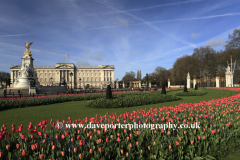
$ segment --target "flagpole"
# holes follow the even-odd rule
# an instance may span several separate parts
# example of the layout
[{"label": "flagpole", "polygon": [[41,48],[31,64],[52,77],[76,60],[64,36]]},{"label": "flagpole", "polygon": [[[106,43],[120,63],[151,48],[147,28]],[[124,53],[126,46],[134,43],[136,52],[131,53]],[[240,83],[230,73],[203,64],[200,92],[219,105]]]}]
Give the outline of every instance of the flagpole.
[{"label": "flagpole", "polygon": [[66,55],[66,64],[67,62],[67,53]]}]

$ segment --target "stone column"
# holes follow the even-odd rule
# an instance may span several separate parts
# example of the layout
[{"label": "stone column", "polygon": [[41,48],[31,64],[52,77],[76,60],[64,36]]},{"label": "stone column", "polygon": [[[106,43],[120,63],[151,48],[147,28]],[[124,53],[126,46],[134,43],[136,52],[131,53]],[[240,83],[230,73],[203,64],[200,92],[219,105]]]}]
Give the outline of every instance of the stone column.
[{"label": "stone column", "polygon": [[190,75],[188,71],[187,78],[187,88],[191,88],[191,84]]},{"label": "stone column", "polygon": [[112,76],[111,75],[112,81],[113,83],[114,81],[114,70],[110,71],[112,72],[111,74]]},{"label": "stone column", "polygon": [[125,88],[125,85],[123,80],[123,88]]},{"label": "stone column", "polygon": [[196,82],[196,78],[194,78],[193,81],[193,88],[195,88]]},{"label": "stone column", "polygon": [[12,87],[13,85],[13,71],[11,71],[11,76],[10,74],[11,78],[10,77],[12,84],[9,86]]},{"label": "stone column", "polygon": [[139,88],[141,88],[141,81],[139,79]]},{"label": "stone column", "polygon": [[168,88],[170,88],[170,79],[168,79]]},{"label": "stone column", "polygon": [[151,82],[149,82],[149,88],[151,88]]},{"label": "stone column", "polygon": [[101,82],[104,82],[104,70],[102,70],[101,73]]},{"label": "stone column", "polygon": [[232,82],[231,79],[231,74],[230,67],[228,66],[225,73],[226,87],[231,87],[232,85],[231,86]]},{"label": "stone column", "polygon": [[103,89],[103,84],[101,82],[100,86],[101,84],[101,89]]},{"label": "stone column", "polygon": [[116,88],[119,89],[119,84],[117,80],[116,83]]},{"label": "stone column", "polygon": [[216,87],[220,87],[219,82],[220,77],[218,76],[216,76]]}]

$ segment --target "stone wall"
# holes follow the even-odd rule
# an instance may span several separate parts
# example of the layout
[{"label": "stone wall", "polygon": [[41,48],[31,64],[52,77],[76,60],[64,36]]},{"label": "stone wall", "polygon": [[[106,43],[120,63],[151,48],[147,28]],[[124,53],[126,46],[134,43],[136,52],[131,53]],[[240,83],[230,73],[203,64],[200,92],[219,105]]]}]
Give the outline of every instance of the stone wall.
[{"label": "stone wall", "polygon": [[184,88],[184,85],[170,85],[171,88]]},{"label": "stone wall", "polygon": [[55,93],[59,91],[60,92],[66,91],[67,89],[67,87],[63,86],[39,86],[41,87],[36,87],[37,94],[38,93],[52,92],[56,92]]}]

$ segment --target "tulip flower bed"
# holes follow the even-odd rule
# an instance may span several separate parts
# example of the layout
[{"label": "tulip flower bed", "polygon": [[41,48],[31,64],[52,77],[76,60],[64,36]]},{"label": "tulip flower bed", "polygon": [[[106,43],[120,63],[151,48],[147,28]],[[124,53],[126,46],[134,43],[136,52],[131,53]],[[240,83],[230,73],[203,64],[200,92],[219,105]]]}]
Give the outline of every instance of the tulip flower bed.
[{"label": "tulip flower bed", "polygon": [[173,95],[177,96],[201,96],[207,94],[208,92],[204,90],[190,90],[189,92],[185,92],[181,91],[183,92],[178,92]]},{"label": "tulip flower bed", "polygon": [[127,107],[140,106],[144,105],[160,103],[174,101],[176,101],[182,99],[173,95],[167,95],[161,94],[158,92],[152,92],[150,93],[146,93],[130,94],[127,96],[121,96],[121,94],[117,94],[113,95],[113,99],[99,98],[101,99],[91,100],[87,105],[88,107],[99,108],[122,108]]},{"label": "tulip flower bed", "polygon": [[[15,99],[1,100],[0,103],[0,110],[2,110],[16,108],[30,107],[35,106],[44,105],[58,103],[66,102],[71,101],[77,101],[88,100],[92,100],[101,98],[106,97],[106,94],[90,94],[86,95],[72,95],[56,96],[52,96],[36,98],[32,97],[34,98],[19,99]],[[137,92],[134,93],[121,93],[122,94],[120,95],[124,97],[133,94],[138,95],[143,93]],[[120,93],[113,93],[114,97],[116,95],[119,95]]]},{"label": "tulip flower bed", "polygon": [[[131,113],[127,112],[123,114],[119,115],[113,113],[98,117],[98,114],[95,117],[76,120],[73,120],[69,117],[68,121],[63,120],[62,123],[75,124],[85,124],[90,122],[97,124],[131,124],[135,122],[138,124],[168,124],[169,122],[180,125],[181,124],[200,124],[200,129],[187,128],[179,128],[175,130],[171,129],[164,130],[160,128],[154,130],[143,128],[133,129],[120,129],[118,126],[112,129],[96,128],[58,129],[56,123],[51,120],[49,124],[44,120],[34,127],[31,121],[27,128],[29,135],[20,132],[24,129],[22,125],[15,130],[15,124],[12,125],[12,133],[7,133],[7,128],[4,124],[1,128],[0,137],[0,159],[55,159],[59,160],[64,159],[102,159],[106,160],[117,159],[165,159],[169,160],[188,159],[199,159],[203,158],[210,159],[224,159],[226,155],[240,146],[239,137],[240,139],[240,133],[238,121],[240,108],[239,103],[240,93],[238,95],[220,99],[214,99],[208,102],[202,102],[193,104],[184,103],[177,106],[151,109],[149,111],[141,109]],[[45,129],[47,125],[51,126],[50,130]]]}]

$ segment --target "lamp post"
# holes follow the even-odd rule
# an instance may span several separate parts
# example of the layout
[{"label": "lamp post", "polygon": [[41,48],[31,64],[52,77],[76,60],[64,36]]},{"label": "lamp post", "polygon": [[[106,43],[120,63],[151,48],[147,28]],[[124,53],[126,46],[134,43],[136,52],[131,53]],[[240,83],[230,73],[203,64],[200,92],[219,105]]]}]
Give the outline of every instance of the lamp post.
[{"label": "lamp post", "polygon": [[50,79],[52,83],[52,87],[53,85],[53,80],[52,82],[53,78],[51,77]]},{"label": "lamp post", "polygon": [[70,73],[71,79],[71,93],[72,91],[72,79],[73,73],[72,72]]},{"label": "lamp post", "polygon": [[81,88],[81,78],[79,79],[80,83],[80,90]]},{"label": "lamp post", "polygon": [[146,74],[147,78],[147,90],[148,88],[148,73]]}]

